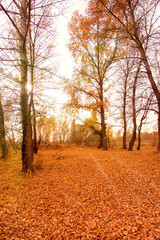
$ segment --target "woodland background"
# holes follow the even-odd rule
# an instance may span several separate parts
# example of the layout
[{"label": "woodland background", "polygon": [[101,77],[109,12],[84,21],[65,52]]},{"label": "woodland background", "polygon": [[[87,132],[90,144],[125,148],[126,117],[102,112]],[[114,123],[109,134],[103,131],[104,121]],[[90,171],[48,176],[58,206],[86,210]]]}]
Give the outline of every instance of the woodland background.
[{"label": "woodland background", "polygon": [[[2,153],[2,158],[5,159],[10,145],[16,151],[21,145],[22,155],[22,171],[26,172],[29,170],[33,171],[33,164],[34,158],[33,153],[37,153],[40,142],[47,144],[51,142],[66,142],[93,145],[107,150],[111,146],[118,146],[122,138],[122,148],[132,150],[137,138],[137,148],[140,149],[141,141],[141,132],[143,132],[142,139],[150,140],[150,144],[160,149],[160,117],[159,110],[160,104],[159,81],[159,1],[129,1],[125,0],[101,1],[89,1],[85,11],[81,13],[77,11],[73,13],[68,25],[70,37],[68,48],[73,57],[74,65],[74,71],[70,79],[58,74],[58,61],[56,61],[56,34],[58,18],[69,10],[69,1],[56,1],[50,0],[36,1],[32,0],[20,1],[1,1],[0,6],[1,22],[1,73],[0,134]],[[59,90],[62,94],[62,88],[68,99],[63,106],[57,108],[54,98]]]},{"label": "woodland background", "polygon": [[[70,11],[71,0],[0,0],[0,17],[1,21],[0,40],[0,142],[1,149],[0,170],[0,240],[46,239],[160,239],[160,207],[159,203],[160,163],[159,153],[160,149],[160,53],[159,49],[160,29],[160,0],[91,0],[87,2],[85,11],[74,11],[68,22],[69,40],[67,44],[68,50],[72,56],[73,70],[69,77],[61,73],[58,69],[58,65],[62,65],[58,62],[57,45],[58,19]],[[55,100],[58,95],[67,99],[63,105],[59,105]],[[70,70],[69,59],[65,64]]]}]

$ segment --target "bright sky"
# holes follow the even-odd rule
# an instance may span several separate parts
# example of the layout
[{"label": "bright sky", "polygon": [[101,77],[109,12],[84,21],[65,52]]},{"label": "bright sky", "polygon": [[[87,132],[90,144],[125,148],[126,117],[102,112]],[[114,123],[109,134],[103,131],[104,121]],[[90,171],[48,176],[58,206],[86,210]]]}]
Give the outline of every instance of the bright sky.
[{"label": "bright sky", "polygon": [[[74,64],[74,62],[69,51],[67,47],[67,45],[69,41],[68,24],[74,11],[77,11],[84,12],[86,7],[89,0],[68,0],[67,5],[68,6],[64,14],[64,16],[59,16],[58,21],[56,20],[57,33],[56,42],[56,61],[58,64],[58,72],[57,74],[62,77],[71,78],[73,70]],[[56,102],[60,105],[62,104],[67,100],[67,96],[64,95],[62,91],[55,92]]]},{"label": "bright sky", "polygon": [[69,22],[74,11],[78,10],[82,13],[85,9],[89,0],[68,0],[68,6],[69,6],[66,10],[64,16],[59,17],[59,19],[57,25],[57,45],[58,49],[57,50],[59,54],[59,72],[66,77],[71,77],[71,75],[73,68],[74,63],[70,53],[68,49],[67,48],[67,43],[69,42],[68,25]]}]

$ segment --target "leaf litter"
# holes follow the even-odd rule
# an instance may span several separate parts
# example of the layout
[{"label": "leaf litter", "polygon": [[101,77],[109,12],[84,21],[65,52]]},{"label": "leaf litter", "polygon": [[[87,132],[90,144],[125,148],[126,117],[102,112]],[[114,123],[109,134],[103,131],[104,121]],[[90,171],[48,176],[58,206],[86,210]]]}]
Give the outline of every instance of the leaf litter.
[{"label": "leaf litter", "polygon": [[63,239],[116,239],[140,239],[145,240],[160,239],[160,154],[153,148],[130,152],[124,150],[112,149],[105,151],[98,149],[82,147],[61,145],[63,146],[50,149],[41,148],[35,158],[35,162],[40,161],[42,165],[34,175],[21,173],[21,164],[20,159],[15,154],[5,162],[1,160],[0,165],[0,240],[4,240]]}]

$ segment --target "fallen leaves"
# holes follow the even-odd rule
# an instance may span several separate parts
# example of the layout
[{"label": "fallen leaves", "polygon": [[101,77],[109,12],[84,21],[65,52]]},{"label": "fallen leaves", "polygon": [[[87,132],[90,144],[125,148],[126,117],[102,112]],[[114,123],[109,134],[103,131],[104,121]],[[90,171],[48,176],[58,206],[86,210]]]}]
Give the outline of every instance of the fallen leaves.
[{"label": "fallen leaves", "polygon": [[18,240],[51,239],[128,239],[160,239],[160,205],[159,201],[160,197],[160,156],[154,149],[130,152],[122,150],[113,150],[105,151],[97,149],[86,148],[71,146],[67,147],[63,146],[52,149],[41,149],[35,158],[43,160],[43,166],[36,173],[29,177],[20,172],[21,164],[15,156],[0,164],[0,240],[16,239]]}]

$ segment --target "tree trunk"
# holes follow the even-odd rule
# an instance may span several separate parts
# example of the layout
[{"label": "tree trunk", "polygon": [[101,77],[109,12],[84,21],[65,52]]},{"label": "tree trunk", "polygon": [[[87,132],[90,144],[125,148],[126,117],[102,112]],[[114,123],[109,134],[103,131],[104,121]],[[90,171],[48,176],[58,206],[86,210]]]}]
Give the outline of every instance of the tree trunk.
[{"label": "tree trunk", "polygon": [[133,148],[136,138],[136,131],[134,128],[132,135],[132,137],[130,141],[128,150],[131,151],[133,150]]},{"label": "tree trunk", "polygon": [[[133,96],[133,101],[132,99],[133,105],[133,128],[132,137],[129,143],[129,147],[128,150],[131,151],[133,150],[133,148],[136,138],[136,127],[137,129],[136,120],[136,116],[135,101],[135,96]],[[135,93],[132,94],[135,95]]]},{"label": "tree trunk", "polygon": [[123,139],[123,149],[127,149],[126,140],[127,127],[126,116],[126,103],[127,89],[127,78],[126,76],[125,83],[124,95],[123,104],[123,122],[124,126]]},{"label": "tree trunk", "polygon": [[34,75],[35,59],[35,45],[32,40],[31,29],[31,25],[29,30],[30,46],[30,66],[31,82],[31,91],[30,95],[31,93],[30,108],[30,112],[32,107],[32,111],[33,115],[32,114],[33,122],[33,149],[34,153],[37,153],[38,151],[37,135],[36,120],[36,113],[34,105],[33,87],[34,85]]},{"label": "tree trunk", "polygon": [[39,152],[38,151],[37,134],[36,121],[36,114],[34,105],[33,94],[33,67],[31,67],[31,87],[32,87],[31,91],[30,95],[31,93],[30,106],[30,114],[31,112],[31,108],[32,110],[32,117],[33,133],[33,152],[35,153]]},{"label": "tree trunk", "polygon": [[[100,109],[101,125],[101,140],[100,142],[101,146],[104,150],[108,150],[108,146],[106,134],[105,116],[104,110],[104,106],[103,99],[104,101],[103,94],[103,81],[100,77],[100,73],[99,71],[99,75],[100,91]],[[98,58],[99,60],[99,57]]]},{"label": "tree trunk", "polygon": [[158,116],[158,143],[157,150],[160,151],[160,91],[159,91],[157,86],[156,85],[153,77],[152,72],[150,68],[150,66],[148,62],[146,55],[145,57],[145,53],[142,47],[141,50],[141,54],[143,61],[144,62],[148,77],[151,84],[153,90],[156,97],[159,111]]},{"label": "tree trunk", "polygon": [[105,137],[104,136],[103,143],[103,150],[107,150],[108,148],[107,138]]},{"label": "tree trunk", "polygon": [[141,55],[141,59],[144,64],[147,74],[149,80],[152,87],[154,93],[156,97],[159,111],[158,120],[158,144],[157,148],[159,152],[160,150],[160,92],[157,85],[156,84],[154,80],[154,79],[147,56],[146,57],[146,52],[144,48],[140,39],[140,37],[138,31],[137,25],[135,20],[134,11],[131,11],[132,21],[133,19],[134,36],[135,36],[134,40],[136,43]]},{"label": "tree trunk", "polygon": [[20,14],[21,18],[21,33],[19,42],[20,52],[21,75],[21,107],[22,127],[23,134],[22,147],[22,172],[26,172],[29,170],[33,171],[33,153],[32,138],[32,134],[31,117],[30,110],[28,102],[27,83],[27,59],[26,46],[27,26],[26,22],[27,20],[27,9],[26,2],[27,1],[23,0],[21,2],[21,10]]},{"label": "tree trunk", "polygon": [[123,139],[123,149],[127,149],[126,138],[127,136],[126,123],[125,121],[124,126]]},{"label": "tree trunk", "polygon": [[27,85],[27,62],[25,62],[23,57],[25,57],[26,53],[25,49],[23,49],[23,51],[21,54],[21,107],[22,125],[23,132],[22,149],[22,170],[23,172],[27,172],[29,170],[33,171],[33,156],[32,137],[32,133],[31,118],[28,103],[28,97],[26,85]]},{"label": "tree trunk", "polygon": [[138,131],[138,143],[137,150],[140,150],[141,144],[141,126],[139,126]]},{"label": "tree trunk", "polygon": [[2,157],[2,159],[6,159],[7,155],[7,148],[5,136],[4,120],[4,116],[3,109],[1,101],[1,98],[0,101],[0,138],[2,153],[1,159]]},{"label": "tree trunk", "polygon": [[102,139],[101,140],[102,146],[104,150],[108,150],[108,145],[106,135],[106,129],[104,115],[104,109],[102,104],[101,109],[101,129],[102,133],[101,137]]},{"label": "tree trunk", "polygon": [[34,102],[32,102],[33,117],[33,149],[34,153],[37,153],[38,151],[37,134],[36,121],[36,115],[34,106]]},{"label": "tree trunk", "polygon": [[130,141],[128,150],[131,151],[133,150],[133,148],[136,138],[136,131],[137,127],[136,120],[136,88],[137,84],[138,76],[140,69],[141,65],[141,61],[140,61],[138,66],[137,69],[134,81],[133,88],[132,104],[133,110],[133,130],[132,137]]},{"label": "tree trunk", "polygon": [[145,110],[142,117],[141,118],[140,124],[138,128],[138,143],[137,150],[140,150],[141,144],[141,131],[143,123],[143,122],[146,118],[151,104],[152,99],[152,95],[151,93],[150,97],[149,97],[145,107]]}]

